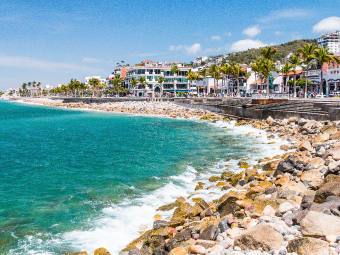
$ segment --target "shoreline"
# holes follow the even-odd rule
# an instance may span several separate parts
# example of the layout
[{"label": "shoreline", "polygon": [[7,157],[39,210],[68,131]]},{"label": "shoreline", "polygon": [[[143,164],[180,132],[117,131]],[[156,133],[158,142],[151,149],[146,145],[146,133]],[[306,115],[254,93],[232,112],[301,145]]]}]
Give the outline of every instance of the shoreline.
[{"label": "shoreline", "polygon": [[[164,218],[157,214],[152,228],[130,243],[120,254],[128,255],[147,254],[168,254],[172,255],[201,254],[263,255],[274,254],[336,254],[340,253],[340,213],[338,205],[340,204],[340,192],[332,186],[340,182],[338,176],[340,172],[340,122],[334,121],[312,121],[293,117],[285,120],[275,120],[269,117],[266,121],[252,120],[248,121],[242,120],[237,121],[234,128],[250,125],[256,129],[264,131],[268,138],[272,139],[277,137],[284,141],[289,142],[290,146],[285,145],[279,146],[288,153],[268,158],[264,157],[251,165],[248,160],[240,160],[237,166],[233,165],[226,168],[220,176],[215,176],[211,173],[207,183],[197,183],[195,191],[200,190],[208,193],[212,186],[220,190],[217,199],[202,198],[190,196],[185,198],[181,197],[171,204],[162,206],[158,209],[168,214],[172,214],[172,218]],[[218,124],[226,119],[219,115],[204,111],[205,115],[199,117]],[[339,230],[334,230],[322,222],[327,220],[331,220],[336,223]],[[105,248],[99,248],[93,254],[109,254]],[[271,240],[264,236],[263,232],[270,233]],[[251,131],[240,135],[250,136],[254,135]],[[166,116],[178,118],[171,113]],[[84,252],[75,254],[89,254]]]}]

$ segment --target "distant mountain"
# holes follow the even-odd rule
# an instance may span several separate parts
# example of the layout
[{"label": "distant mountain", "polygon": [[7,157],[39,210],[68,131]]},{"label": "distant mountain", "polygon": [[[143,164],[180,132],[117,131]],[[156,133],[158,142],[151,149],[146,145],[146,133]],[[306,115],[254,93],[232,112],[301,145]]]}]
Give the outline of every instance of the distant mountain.
[{"label": "distant mountain", "polygon": [[[300,48],[307,43],[310,43],[317,44],[317,40],[315,39],[304,39],[302,40],[297,40],[285,43],[280,45],[273,46],[271,47],[277,48],[277,54],[273,57],[273,61],[277,61],[281,60],[285,57],[290,53],[294,53]],[[230,53],[230,54],[226,59],[226,60],[233,61],[240,63],[250,64],[250,63],[255,61],[261,54],[261,50],[260,48],[258,49],[250,49],[246,51]]]}]

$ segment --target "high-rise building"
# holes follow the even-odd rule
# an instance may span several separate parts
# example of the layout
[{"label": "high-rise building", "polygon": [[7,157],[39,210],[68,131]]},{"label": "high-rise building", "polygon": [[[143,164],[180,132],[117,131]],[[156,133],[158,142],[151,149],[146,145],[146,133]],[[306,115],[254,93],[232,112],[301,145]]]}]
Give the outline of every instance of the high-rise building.
[{"label": "high-rise building", "polygon": [[339,53],[340,51],[340,31],[336,31],[336,32],[328,34],[322,35],[318,40],[318,45],[320,45],[324,48],[328,47],[331,52],[335,53]]}]

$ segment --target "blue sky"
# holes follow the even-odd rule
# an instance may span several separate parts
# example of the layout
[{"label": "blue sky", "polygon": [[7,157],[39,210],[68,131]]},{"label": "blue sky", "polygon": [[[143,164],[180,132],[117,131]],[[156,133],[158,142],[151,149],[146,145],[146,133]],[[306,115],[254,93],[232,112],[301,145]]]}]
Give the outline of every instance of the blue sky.
[{"label": "blue sky", "polygon": [[72,77],[81,80],[86,76],[99,75],[105,78],[111,73],[116,63],[122,60],[130,64],[135,64],[147,58],[156,61],[169,61],[189,62],[197,56],[207,56],[227,53],[253,47],[282,43],[297,39],[317,38],[323,33],[340,29],[340,21],[339,14],[340,2],[332,0],[316,1],[304,0],[296,1],[284,0],[269,1],[199,0],[174,1],[148,0],[131,1],[111,0],[98,1],[82,0],[60,0],[56,1],[44,0],[0,0],[0,91],[12,87],[19,87],[22,83],[35,80],[49,85],[66,84]]}]

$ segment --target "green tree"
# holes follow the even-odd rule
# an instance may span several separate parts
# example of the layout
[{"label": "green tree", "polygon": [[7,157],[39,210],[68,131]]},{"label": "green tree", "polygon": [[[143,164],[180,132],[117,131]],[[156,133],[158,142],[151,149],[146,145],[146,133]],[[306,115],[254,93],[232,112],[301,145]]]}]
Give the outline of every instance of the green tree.
[{"label": "green tree", "polygon": [[301,65],[301,63],[302,63],[300,58],[298,54],[294,54],[289,58],[289,62],[292,66],[292,70],[294,74],[294,97],[298,96],[297,95],[296,90],[296,70],[297,66]]},{"label": "green tree", "polygon": [[261,72],[261,66],[262,62],[258,60],[259,61],[257,61],[253,64],[251,66],[252,71],[254,72],[255,78],[255,82],[256,90],[258,90],[258,88],[257,79],[259,75]]},{"label": "green tree", "polygon": [[307,89],[308,77],[307,79],[308,70],[310,69],[312,61],[315,59],[315,55],[314,54],[317,47],[316,45],[307,43],[302,48],[298,49],[297,54],[301,55],[301,57],[303,60],[303,62],[306,66],[305,70],[306,72],[306,81],[304,95],[305,99],[307,96]]},{"label": "green tree", "polygon": [[272,71],[277,71],[276,68],[276,66],[274,62],[268,59],[264,59],[261,64],[261,73],[266,79],[267,87],[266,92],[268,93],[270,92],[269,81],[269,77]]},{"label": "green tree", "polygon": [[161,92],[163,95],[163,84],[165,80],[165,78],[163,77],[159,77],[158,76],[157,81],[160,85],[161,87]]},{"label": "green tree", "polygon": [[204,93],[208,93],[207,92],[206,80],[205,80],[208,74],[207,69],[204,68],[200,70],[198,74],[203,78],[203,84],[204,88],[203,89],[205,90]]},{"label": "green tree", "polygon": [[122,84],[123,80],[120,75],[116,75],[114,79],[110,81],[112,82],[109,83],[113,84],[114,89],[116,92],[116,96],[119,97],[120,95],[119,91]]},{"label": "green tree", "polygon": [[288,92],[289,95],[289,90],[287,86],[287,82],[288,76],[287,76],[290,71],[292,71],[293,67],[290,63],[286,62],[288,63],[285,63],[282,67],[280,71],[282,74],[282,79],[283,79],[285,75],[286,77],[285,83],[284,85],[286,92]]},{"label": "green tree", "polygon": [[172,74],[173,72],[174,80],[174,95],[176,98],[176,92],[177,82],[176,78],[178,74],[179,70],[178,66],[176,65],[172,65],[171,70]]},{"label": "green tree", "polygon": [[95,95],[95,92],[97,89],[100,83],[100,80],[96,78],[92,78],[90,79],[89,80],[89,85],[91,86],[92,92],[92,97],[96,96]]},{"label": "green tree", "polygon": [[264,47],[266,48],[261,48],[261,54],[264,59],[272,60],[274,56],[277,52],[277,49],[276,48],[268,47]]},{"label": "green tree", "polygon": [[235,77],[237,84],[237,92],[236,96],[239,97],[240,95],[239,76],[240,77],[242,73],[242,66],[237,63],[233,62],[232,62],[230,66],[231,66],[231,72],[234,77]]},{"label": "green tree", "polygon": [[196,74],[193,72],[192,71],[190,68],[186,75],[189,82],[189,93],[191,93],[191,96],[193,94],[191,90],[192,86],[192,81],[195,80]]}]

